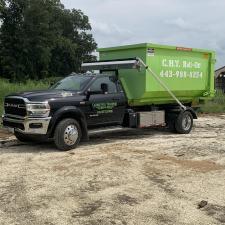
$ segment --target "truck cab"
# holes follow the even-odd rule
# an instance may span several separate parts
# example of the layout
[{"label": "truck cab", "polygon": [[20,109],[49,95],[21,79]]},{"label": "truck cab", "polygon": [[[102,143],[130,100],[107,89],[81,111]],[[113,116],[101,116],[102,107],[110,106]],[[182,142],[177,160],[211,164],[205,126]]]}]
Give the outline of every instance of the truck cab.
[{"label": "truck cab", "polygon": [[5,113],[3,116],[3,126],[12,128],[15,135],[20,141],[30,141],[34,139],[42,139],[53,138],[57,147],[62,150],[67,150],[75,147],[81,139],[88,140],[88,129],[91,129],[103,126],[116,125],[122,125],[127,105],[127,101],[122,87],[116,75],[104,74],[72,74],[56,83],[47,90],[41,91],[26,92],[13,94],[5,97],[4,105]]},{"label": "truck cab", "polygon": [[[119,81],[115,75],[101,74],[82,74],[84,75],[75,74],[64,79],[60,81],[51,87],[50,90],[59,90],[68,92],[69,90],[71,96],[66,96],[71,98],[69,102],[69,98],[66,99],[66,106],[76,106],[81,112],[84,116],[86,121],[87,127],[89,128],[107,125],[111,125],[122,124],[125,110],[126,106],[126,98],[122,88]],[[51,104],[55,104],[54,100]],[[77,88],[78,85],[81,88]],[[68,93],[64,95],[70,95]]]}]

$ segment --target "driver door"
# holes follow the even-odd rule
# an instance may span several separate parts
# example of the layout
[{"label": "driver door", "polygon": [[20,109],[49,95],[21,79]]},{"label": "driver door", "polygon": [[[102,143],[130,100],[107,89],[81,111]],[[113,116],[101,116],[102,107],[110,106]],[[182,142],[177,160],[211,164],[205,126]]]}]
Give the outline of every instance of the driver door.
[{"label": "driver door", "polygon": [[[89,91],[94,92],[99,92],[99,94],[95,94],[91,95],[90,96],[88,104],[88,110],[86,115],[88,126],[95,126],[111,124],[118,124],[122,123],[123,118],[125,109],[125,104],[126,100],[124,95],[125,94],[118,90],[118,88],[117,81],[115,76],[98,76],[94,81],[89,87]],[[107,86],[108,90],[105,92],[101,89],[103,86]]]}]

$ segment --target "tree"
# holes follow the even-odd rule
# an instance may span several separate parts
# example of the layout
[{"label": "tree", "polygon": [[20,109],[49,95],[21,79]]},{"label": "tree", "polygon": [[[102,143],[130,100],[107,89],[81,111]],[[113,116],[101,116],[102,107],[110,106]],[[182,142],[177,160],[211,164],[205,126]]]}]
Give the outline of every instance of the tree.
[{"label": "tree", "polygon": [[65,75],[72,71],[76,72],[80,72],[80,65],[82,61],[88,61],[96,59],[90,54],[95,50],[97,46],[91,34],[87,34],[91,29],[91,27],[87,17],[79,10],[74,10],[76,9],[70,10],[64,9],[58,18],[58,23],[61,29],[62,34],[58,37],[56,41],[56,45],[52,52],[51,71],[54,74],[58,74]]},{"label": "tree", "polygon": [[5,4],[4,0],[0,0],[0,16],[1,14],[1,13],[5,6]]},{"label": "tree", "polygon": [[[4,0],[0,0],[0,27],[1,27],[2,21],[1,17],[2,19],[2,13],[4,9],[5,5],[5,4]],[[0,58],[0,74],[4,73],[3,72],[2,68],[1,57]],[[0,40],[0,57],[1,55],[2,46],[1,43],[1,38]],[[1,35],[1,29],[0,30],[0,37]]]},{"label": "tree", "polygon": [[2,20],[2,25],[0,31],[0,43],[1,47],[0,54],[0,62],[2,69],[2,74],[11,80],[18,81],[22,81],[29,78],[34,79],[40,79],[49,76],[64,76],[74,71],[79,72],[81,62],[85,60],[93,60],[91,54],[97,46],[90,32],[91,28],[88,17],[79,10],[66,10],[59,0],[0,0],[1,11],[0,16]]},{"label": "tree", "polygon": [[23,59],[22,54],[23,56],[23,42],[22,38],[23,34],[23,27],[22,29],[23,21],[23,11],[25,7],[25,1],[21,0],[17,2],[11,1],[6,3],[10,5],[4,7],[1,13],[2,22],[0,38],[1,42],[1,62],[3,74],[11,79],[15,80],[18,73],[19,74],[24,75],[23,70],[24,70]]}]

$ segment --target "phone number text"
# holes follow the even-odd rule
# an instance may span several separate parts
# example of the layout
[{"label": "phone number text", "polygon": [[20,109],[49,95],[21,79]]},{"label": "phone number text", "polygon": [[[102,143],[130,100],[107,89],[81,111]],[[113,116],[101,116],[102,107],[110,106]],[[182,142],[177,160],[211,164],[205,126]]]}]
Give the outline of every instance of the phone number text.
[{"label": "phone number text", "polygon": [[166,70],[162,70],[160,73],[160,77],[171,78],[175,77],[176,78],[194,78],[199,79],[203,78],[203,73],[199,71],[194,71],[190,72],[184,71],[178,71]]}]

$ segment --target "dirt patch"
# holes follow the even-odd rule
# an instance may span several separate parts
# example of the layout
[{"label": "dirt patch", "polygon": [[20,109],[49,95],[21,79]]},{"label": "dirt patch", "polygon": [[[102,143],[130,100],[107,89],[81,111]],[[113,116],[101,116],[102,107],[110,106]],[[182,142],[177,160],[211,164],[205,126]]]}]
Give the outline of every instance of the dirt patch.
[{"label": "dirt patch", "polygon": [[68,167],[67,167],[60,165],[56,165],[58,166],[54,166],[52,169],[55,171],[68,171]]},{"label": "dirt patch", "polygon": [[22,223],[26,224],[30,223],[35,224],[39,224],[41,221],[33,214],[32,209],[32,203],[27,199],[26,192],[26,185],[22,176],[17,178],[15,177],[12,182],[10,182],[8,186],[6,186],[3,188],[1,188],[0,201],[1,210],[9,216],[13,218],[19,222],[17,223]]},{"label": "dirt patch", "polygon": [[161,155],[154,158],[156,160],[166,161],[168,163],[179,165],[181,168],[194,170],[200,172],[204,173],[219,170],[224,170],[225,168],[225,166],[223,165],[218,164],[215,162],[207,160],[192,160],[178,159],[175,157],[165,155]]},{"label": "dirt patch", "polygon": [[157,165],[154,166],[152,162],[150,163],[148,163],[144,164],[143,169],[143,175],[145,175],[153,184],[158,186],[161,189],[167,193],[171,195],[172,194],[174,194],[174,189],[170,187],[170,185],[168,181],[170,177],[171,176],[167,174],[166,175],[165,170],[157,168]]},{"label": "dirt patch", "polygon": [[154,217],[157,222],[157,224],[161,224],[172,225],[176,223],[174,219],[175,218],[170,218],[170,217],[163,214],[158,214],[154,216]]},{"label": "dirt patch", "polygon": [[116,197],[118,198],[116,198],[120,205],[121,204],[126,204],[132,206],[136,204],[138,204],[138,203],[137,199],[134,198],[128,195],[124,194],[121,194]]},{"label": "dirt patch", "polygon": [[80,209],[73,212],[72,215],[73,218],[80,217],[87,217],[94,213],[97,210],[101,207],[102,203],[102,201],[94,201],[96,202],[85,203],[84,205],[80,206]]},{"label": "dirt patch", "polygon": [[13,136],[14,135],[10,133],[6,130],[0,128],[0,140],[4,140],[9,138]]},{"label": "dirt patch", "polygon": [[208,205],[202,210],[205,211],[207,214],[208,215],[214,218],[218,221],[221,223],[219,224],[225,224],[225,206],[218,205],[214,204],[210,204]]},{"label": "dirt patch", "polygon": [[[144,225],[149,224],[166,225],[203,225],[207,224],[214,225],[224,224],[225,206],[224,207],[225,197],[224,193],[225,187],[225,116],[204,116],[195,121],[195,126],[191,134],[183,135],[171,133],[164,129],[127,130],[118,132],[97,134],[90,137],[90,142],[82,143],[78,148],[68,152],[57,151],[51,143],[35,144],[17,144],[0,146],[0,166],[1,170],[0,183],[0,225],[7,225],[68,225],[128,225],[133,224]],[[204,199],[209,204],[199,209],[196,203]]]}]

